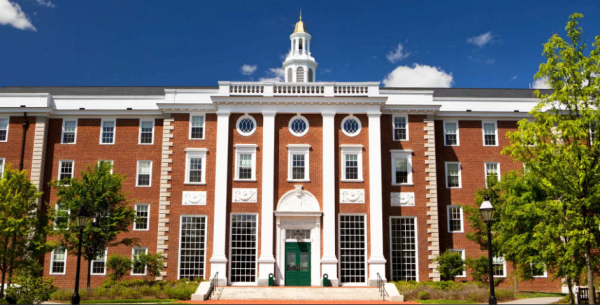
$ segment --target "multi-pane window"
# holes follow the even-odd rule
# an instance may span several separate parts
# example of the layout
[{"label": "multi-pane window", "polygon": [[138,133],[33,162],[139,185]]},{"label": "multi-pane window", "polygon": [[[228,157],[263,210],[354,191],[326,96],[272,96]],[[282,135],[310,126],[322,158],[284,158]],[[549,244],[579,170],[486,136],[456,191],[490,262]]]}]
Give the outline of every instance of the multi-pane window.
[{"label": "multi-pane window", "polygon": [[496,181],[500,181],[500,167],[499,163],[487,163],[486,161],[485,166],[485,180],[487,185],[488,178],[493,177],[495,177]]},{"label": "multi-pane window", "polygon": [[407,118],[406,116],[394,116],[393,119],[393,128],[394,140],[398,141],[402,140],[406,140],[408,139]]},{"label": "multi-pane window", "polygon": [[408,160],[404,159],[396,159],[395,166],[395,180],[397,184],[406,183],[408,183]]},{"label": "multi-pane window", "polygon": [[137,176],[137,186],[151,186],[152,161],[138,161]]},{"label": "multi-pane window", "polygon": [[91,274],[94,275],[105,275],[106,273],[107,252],[107,248],[105,250],[100,252],[92,261]]},{"label": "multi-pane window", "polygon": [[493,260],[493,273],[495,277],[506,277],[506,263],[504,258],[502,257],[494,257]]},{"label": "multi-pane window", "polygon": [[344,134],[350,137],[353,137],[357,135],[361,132],[361,124],[360,119],[356,117],[351,115],[343,119],[341,128]]},{"label": "multi-pane window", "polygon": [[345,179],[358,179],[358,155],[352,154],[346,154],[345,157]]},{"label": "multi-pane window", "polygon": [[256,282],[257,239],[257,215],[245,214],[232,214],[231,217],[230,241],[231,245],[231,282]]},{"label": "multi-pane window", "polygon": [[364,215],[345,215],[341,214],[339,220],[339,236],[340,240],[339,245],[340,269],[341,283],[366,283],[366,224]]},{"label": "multi-pane window", "polygon": [[70,212],[66,204],[56,204],[55,207],[54,230],[62,229],[66,229],[68,225]]},{"label": "multi-pane window", "polygon": [[286,239],[303,240],[305,240],[310,239],[311,235],[310,232],[312,231],[308,230],[286,230]]},{"label": "multi-pane window", "polygon": [[146,275],[146,269],[147,265],[136,262],[136,258],[142,255],[143,255],[147,254],[147,250],[149,250],[145,247],[133,247],[132,252],[132,259],[134,262],[133,266],[131,270],[131,275]]},{"label": "multi-pane window", "polygon": [[5,160],[4,158],[0,158],[0,178],[3,177],[5,164]]},{"label": "multi-pane window", "polygon": [[7,118],[1,118],[0,121],[0,142],[6,142],[7,140],[9,123],[9,119]]},{"label": "multi-pane window", "polygon": [[[448,251],[452,252],[456,252],[460,254],[463,261],[464,264],[466,258],[465,255],[465,250],[463,249],[451,249]],[[464,266],[463,272],[460,274],[455,277],[466,277],[466,266]]]},{"label": "multi-pane window", "polygon": [[341,149],[341,153],[340,157],[341,161],[341,173],[342,181],[355,182],[363,182],[362,165],[362,155],[363,145],[353,145],[343,144],[345,145],[340,145]]},{"label": "multi-pane window", "polygon": [[235,144],[236,158],[235,179],[237,180],[256,181],[256,153],[257,145],[253,144]]},{"label": "multi-pane window", "polygon": [[196,184],[204,184],[205,180],[205,176],[206,158],[207,149],[203,148],[187,148],[186,151],[186,164],[185,183]]},{"label": "multi-pane window", "polygon": [[444,122],[444,127],[445,145],[448,146],[458,146],[459,141],[458,136],[458,123],[456,122]]},{"label": "multi-pane window", "polygon": [[103,144],[114,144],[115,138],[115,133],[116,121],[114,120],[102,120],[101,132],[101,136],[100,143]]},{"label": "multi-pane window", "polygon": [[51,270],[50,274],[65,274],[66,268],[66,263],[67,253],[65,248],[57,248],[52,251],[51,256]]},{"label": "multi-pane window", "polygon": [[191,115],[190,124],[190,139],[204,139],[204,134],[205,116],[203,115]]},{"label": "multi-pane window", "polygon": [[68,180],[69,180],[73,177],[74,167],[74,161],[65,161],[61,160],[60,162],[59,160],[59,180],[65,182],[65,184],[68,184]]},{"label": "multi-pane window", "polygon": [[240,154],[239,157],[239,169],[238,167],[239,175],[239,179],[252,179],[252,154]]},{"label": "multi-pane window", "polygon": [[547,273],[546,268],[543,264],[534,264],[536,263],[532,264],[531,263],[532,277],[547,277]]},{"label": "multi-pane window", "polygon": [[149,214],[150,206],[147,204],[137,204],[135,205],[136,213],[136,218],[134,224],[134,230],[148,230],[149,228]]},{"label": "multi-pane window", "polygon": [[396,150],[391,150],[392,156],[391,160],[392,162],[391,166],[392,168],[392,184],[396,185],[403,184],[412,184],[412,151]]},{"label": "multi-pane window", "polygon": [[416,225],[416,218],[412,217],[390,217],[391,235],[391,281],[417,281],[417,248]]},{"label": "multi-pane window", "polygon": [[446,187],[449,188],[460,188],[461,186],[461,180],[460,163],[454,162],[449,162],[447,163],[446,164]]},{"label": "multi-pane window", "polygon": [[62,135],[62,144],[72,144],[76,143],[77,121],[78,120],[63,120]]},{"label": "multi-pane window", "polygon": [[153,144],[154,120],[150,120],[148,121],[141,121],[140,124],[140,134],[139,143],[142,144]]},{"label": "multi-pane window", "polygon": [[296,154],[292,155],[292,179],[301,179],[299,180],[305,179],[305,158],[304,160],[305,155],[303,154]]},{"label": "multi-pane window", "polygon": [[114,161],[112,160],[99,160],[98,163],[99,166],[105,164],[107,164],[111,166],[110,171],[111,175],[113,173],[113,169]]},{"label": "multi-pane window", "polygon": [[288,180],[301,181],[305,181],[309,180],[309,152],[310,146],[302,144],[289,144],[288,147]]},{"label": "multi-pane window", "polygon": [[206,216],[181,216],[180,246],[179,279],[186,278],[192,280],[196,278],[204,278],[206,243]]},{"label": "multi-pane window", "polygon": [[496,122],[483,122],[483,130],[484,142],[484,146],[497,146],[497,129]]},{"label": "multi-pane window", "polygon": [[461,207],[457,206],[448,206],[447,210],[448,218],[448,231],[452,233],[459,233],[463,232],[463,222],[462,218],[463,212]]}]

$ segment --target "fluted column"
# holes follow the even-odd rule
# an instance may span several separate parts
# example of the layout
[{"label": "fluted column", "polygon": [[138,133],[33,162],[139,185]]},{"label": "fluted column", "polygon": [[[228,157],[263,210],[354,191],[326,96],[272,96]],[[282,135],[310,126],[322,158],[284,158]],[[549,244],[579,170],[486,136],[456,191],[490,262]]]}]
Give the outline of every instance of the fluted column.
[{"label": "fluted column", "polygon": [[323,256],[321,260],[322,270],[322,275],[327,274],[332,286],[338,286],[339,282],[337,276],[338,260],[336,256],[336,237],[335,188],[335,128],[334,124],[335,112],[322,113],[323,123],[323,148],[322,146],[323,156],[322,161],[323,173],[322,177],[323,181]]}]

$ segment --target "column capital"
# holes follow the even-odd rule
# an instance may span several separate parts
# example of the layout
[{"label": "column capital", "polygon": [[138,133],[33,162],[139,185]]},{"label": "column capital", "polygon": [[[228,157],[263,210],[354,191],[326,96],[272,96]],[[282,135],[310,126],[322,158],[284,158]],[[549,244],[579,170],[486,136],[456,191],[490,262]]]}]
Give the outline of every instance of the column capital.
[{"label": "column capital", "polygon": [[228,116],[226,117],[230,116],[231,113],[230,110],[222,111],[224,110],[220,110],[216,112],[217,116]]},{"label": "column capital", "polygon": [[331,117],[335,116],[336,112],[334,111],[325,111],[321,112],[322,116],[325,117]]},{"label": "column capital", "polygon": [[277,112],[275,111],[262,111],[263,116],[274,116],[272,117],[276,116]]},{"label": "column capital", "polygon": [[382,112],[368,112],[367,114],[369,118],[371,118],[380,117],[382,114]]}]

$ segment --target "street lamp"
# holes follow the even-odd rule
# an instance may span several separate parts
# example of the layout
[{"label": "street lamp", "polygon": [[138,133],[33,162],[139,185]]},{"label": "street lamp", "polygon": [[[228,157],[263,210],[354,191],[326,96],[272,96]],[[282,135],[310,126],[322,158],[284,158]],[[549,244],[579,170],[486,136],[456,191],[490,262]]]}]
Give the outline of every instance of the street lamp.
[{"label": "street lamp", "polygon": [[489,196],[486,195],[483,202],[480,207],[480,211],[484,221],[487,226],[488,248],[488,267],[490,282],[490,290],[489,305],[496,305],[497,301],[495,295],[494,287],[493,270],[493,263],[492,259],[493,255],[492,247],[492,243],[491,226],[494,219],[494,208],[489,200]]},{"label": "street lamp", "polygon": [[83,231],[91,218],[85,207],[81,207],[78,215],[76,218],[77,225],[80,231],[79,234],[79,241],[78,250],[77,265],[74,295],[73,293],[71,304],[80,304],[79,287],[80,264],[81,260],[81,253],[82,245]]}]

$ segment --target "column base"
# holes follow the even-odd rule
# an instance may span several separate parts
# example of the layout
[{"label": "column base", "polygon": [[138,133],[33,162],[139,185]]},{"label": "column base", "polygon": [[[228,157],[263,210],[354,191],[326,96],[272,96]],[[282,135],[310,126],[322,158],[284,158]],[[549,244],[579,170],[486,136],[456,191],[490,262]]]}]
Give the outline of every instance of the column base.
[{"label": "column base", "polygon": [[329,282],[332,287],[338,287],[339,285],[338,272],[338,262],[337,258],[335,256],[331,257],[323,257],[321,260],[321,267],[322,271],[321,282],[322,282],[325,274],[327,274]]},{"label": "column base", "polygon": [[227,276],[227,263],[228,261],[226,257],[214,257],[214,256],[210,259],[211,267],[211,273],[210,280],[212,280],[218,272],[218,286],[226,286],[228,285]]},{"label": "column base", "polygon": [[379,278],[379,276],[384,283],[386,283],[387,282],[385,265],[386,267],[386,262],[385,258],[381,257],[376,258],[372,257],[368,262],[369,264],[370,275],[368,281],[368,285],[371,286],[377,286],[377,283]]},{"label": "column base", "polygon": [[258,287],[259,286],[268,286],[269,282],[269,277],[272,273],[273,274],[274,280],[275,283],[275,261],[274,257],[260,257],[258,261],[259,269],[259,276],[257,280]]}]

